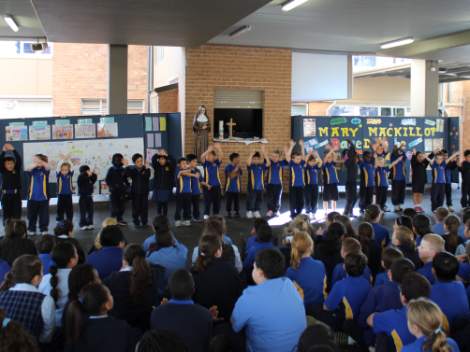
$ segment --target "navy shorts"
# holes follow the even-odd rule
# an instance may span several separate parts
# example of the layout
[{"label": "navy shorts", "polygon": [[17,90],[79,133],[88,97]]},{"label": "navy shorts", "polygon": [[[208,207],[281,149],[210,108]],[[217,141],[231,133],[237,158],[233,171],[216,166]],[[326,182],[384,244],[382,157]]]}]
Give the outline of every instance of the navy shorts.
[{"label": "navy shorts", "polygon": [[413,183],[412,184],[412,192],[414,193],[418,193],[423,194],[425,190],[425,183],[423,182],[415,182]]},{"label": "navy shorts", "polygon": [[324,185],[323,194],[322,199],[323,197],[323,201],[337,201],[338,199],[338,188],[336,183],[332,184],[328,184]]}]

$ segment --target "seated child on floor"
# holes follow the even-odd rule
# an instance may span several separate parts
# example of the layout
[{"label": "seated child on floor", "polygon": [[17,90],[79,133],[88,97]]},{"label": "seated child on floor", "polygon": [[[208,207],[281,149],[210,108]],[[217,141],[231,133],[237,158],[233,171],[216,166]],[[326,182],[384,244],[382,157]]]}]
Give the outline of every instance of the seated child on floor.
[{"label": "seated child on floor", "polygon": [[393,247],[390,247],[385,249],[382,253],[382,266],[385,270],[385,272],[378,274],[375,280],[374,287],[377,287],[389,281],[389,277],[388,272],[392,265],[395,261],[404,257],[401,251]]},{"label": "seated child on floor", "polygon": [[255,259],[256,254],[260,251],[264,249],[270,248],[274,248],[279,249],[274,245],[272,241],[273,237],[273,232],[271,226],[267,225],[261,225],[257,231],[257,237],[259,244],[254,249],[250,251],[243,263],[243,268],[248,271],[252,270]]},{"label": "seated child on floor", "polygon": [[427,278],[432,285],[436,282],[436,278],[432,271],[432,263],[433,259],[437,253],[444,251],[444,240],[441,236],[434,234],[426,234],[423,238],[419,247],[418,246],[418,251],[421,259],[422,257],[426,262],[423,268],[419,269],[417,272]]},{"label": "seated child on floor", "polygon": [[[352,238],[346,238],[342,241],[342,245],[341,254],[342,258],[345,259],[349,253],[356,251],[361,251],[361,244],[356,239]],[[338,263],[335,268],[331,280],[331,287],[333,287],[337,282],[345,279],[348,275],[344,267],[344,263]],[[367,265],[362,276],[370,283],[372,282],[371,271]]]}]

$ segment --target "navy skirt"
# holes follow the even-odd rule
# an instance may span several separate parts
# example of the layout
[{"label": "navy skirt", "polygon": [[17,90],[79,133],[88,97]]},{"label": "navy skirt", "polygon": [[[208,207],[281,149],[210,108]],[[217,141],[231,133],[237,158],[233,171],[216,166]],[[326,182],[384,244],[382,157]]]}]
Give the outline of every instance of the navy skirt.
[{"label": "navy skirt", "polygon": [[155,202],[162,202],[162,203],[166,202],[170,202],[174,200],[174,198],[173,191],[171,190],[158,189],[154,189],[153,192],[152,201]]}]

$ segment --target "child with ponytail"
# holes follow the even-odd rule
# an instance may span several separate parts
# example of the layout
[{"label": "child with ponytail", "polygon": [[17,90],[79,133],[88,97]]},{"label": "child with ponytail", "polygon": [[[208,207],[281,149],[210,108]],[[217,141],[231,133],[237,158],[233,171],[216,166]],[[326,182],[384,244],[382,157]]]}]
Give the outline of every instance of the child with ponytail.
[{"label": "child with ponytail", "polygon": [[452,254],[455,254],[456,250],[459,245],[464,243],[464,240],[458,234],[459,229],[460,225],[460,219],[455,215],[448,215],[444,221],[444,229],[446,233],[442,237],[445,242],[445,250]]},{"label": "child with ponytail", "polygon": [[327,274],[324,264],[318,260],[314,260],[311,256],[314,246],[312,238],[305,232],[297,232],[293,237],[291,241],[292,250],[291,255],[291,266],[287,269],[286,276],[291,279],[299,291],[304,301],[305,310],[312,304],[323,304],[327,296]]},{"label": "child with ponytail", "polygon": [[375,239],[383,249],[389,245],[390,241],[390,235],[388,229],[383,226],[379,224],[381,217],[382,213],[380,208],[377,204],[372,204],[367,206],[365,210],[364,222],[368,222],[372,225],[374,229]]},{"label": "child with ponytail", "polygon": [[78,300],[72,301],[67,312],[67,339],[65,352],[74,352],[78,351],[97,352],[109,351],[118,352],[133,352],[135,348],[132,328],[123,320],[117,320],[108,315],[108,311],[112,309],[114,304],[113,299],[109,291],[104,285],[97,283],[92,283],[81,289]]},{"label": "child with ponytail", "polygon": [[361,251],[365,254],[368,259],[368,266],[370,269],[372,275],[374,279],[380,270],[381,264],[381,259],[382,249],[381,247],[374,238],[374,229],[370,223],[364,222],[359,225],[357,232],[358,239],[360,243],[361,247]]},{"label": "child with ponytail", "polygon": [[[37,288],[43,277],[41,260],[37,256],[31,255],[24,255],[15,260],[11,270],[6,276],[4,281],[0,287],[0,305],[9,318],[21,324],[27,333],[33,336],[40,343],[47,343],[51,341],[54,334],[56,324],[55,317],[55,304],[53,298],[42,294]],[[0,339],[0,345],[4,340]]]},{"label": "child with ponytail", "polygon": [[404,257],[412,261],[415,266],[416,270],[422,269],[423,265],[423,261],[421,260],[417,251],[413,232],[407,227],[403,226],[399,226],[394,229],[392,237],[392,245],[394,246],[402,252]]},{"label": "child with ponytail", "polygon": [[291,253],[292,249],[291,247],[291,243],[295,234],[299,232],[298,228],[292,226],[292,222],[290,226],[285,228],[284,231],[284,237],[283,241],[284,247],[280,248],[280,250],[283,255],[285,259],[287,269],[290,266],[291,258]]},{"label": "child with ponytail", "polygon": [[21,324],[8,318],[4,310],[0,308],[0,351],[28,352],[38,352],[39,350],[37,344],[35,340],[32,336],[25,332]]},{"label": "child with ponytail", "polygon": [[49,274],[45,275],[38,288],[40,292],[53,298],[56,306],[56,325],[61,327],[63,309],[68,298],[68,278],[72,268],[77,265],[78,257],[75,247],[71,243],[65,242],[56,245],[52,250],[49,270]]},{"label": "child with ponytail", "polygon": [[446,337],[445,333],[441,329],[443,323],[442,312],[436,304],[425,298],[418,298],[407,303],[408,308],[407,312],[408,328],[411,334],[416,337],[416,341],[403,347],[401,352],[460,352],[459,348],[454,340]]},{"label": "child with ponytail", "polygon": [[150,316],[153,308],[159,304],[158,289],[163,282],[164,278],[165,268],[159,265],[150,266],[146,259],[146,253],[140,245],[136,244],[131,244],[125,247],[123,254],[123,268],[118,272],[114,272],[103,281],[103,284],[107,286],[114,298],[114,310],[117,318],[125,320],[130,325],[145,331],[150,329]]},{"label": "child with ponytail", "polygon": [[0,241],[0,258],[8,263],[11,268],[14,261],[19,257],[26,254],[37,255],[36,247],[33,241],[27,238],[27,226],[25,220],[17,220],[7,219],[5,222],[5,236]]},{"label": "child with ponytail", "polygon": [[222,258],[222,241],[221,237],[215,234],[207,234],[200,239],[199,246],[199,253],[192,271],[195,287],[195,291],[193,295],[194,302],[208,309],[216,305],[219,312],[219,316],[225,321],[229,321],[233,311],[235,304],[242,292],[242,288],[240,282],[238,272],[231,262],[227,261]]},{"label": "child with ponytail", "polygon": [[63,220],[59,222],[54,230],[54,233],[56,237],[56,242],[57,244],[65,242],[70,242],[75,248],[77,252],[78,256],[78,265],[84,264],[87,258],[84,250],[79,241],[75,238],[73,238],[73,233],[74,225],[71,220]]}]

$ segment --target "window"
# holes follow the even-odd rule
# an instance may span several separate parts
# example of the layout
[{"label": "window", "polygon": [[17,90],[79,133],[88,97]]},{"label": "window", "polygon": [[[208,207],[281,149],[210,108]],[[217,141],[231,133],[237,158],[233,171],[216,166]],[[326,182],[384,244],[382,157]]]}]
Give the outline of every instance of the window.
[{"label": "window", "polygon": [[291,116],[308,116],[308,105],[306,104],[292,104],[291,107]]},{"label": "window", "polygon": [[38,59],[36,58],[47,59],[52,59],[53,53],[53,43],[48,43],[49,46],[46,50],[38,52],[32,52],[30,44],[33,43],[37,43],[33,41],[0,41],[0,58],[31,58]]},{"label": "window", "polygon": [[372,116],[376,117],[380,116],[385,117],[400,117],[411,116],[411,111],[409,107],[396,107],[394,108],[390,107],[368,106],[354,106],[334,105],[330,111],[330,116]]},{"label": "window", "polygon": [[381,112],[380,116],[386,117],[391,116],[392,116],[392,108],[384,107],[381,108]]},{"label": "window", "polygon": [[[98,100],[100,99],[82,99],[82,115],[100,115],[107,114],[108,109],[107,106],[107,99]],[[144,105],[144,100],[128,100],[127,105],[127,114],[137,114],[145,112]]]},{"label": "window", "polygon": [[25,118],[46,117],[50,117],[53,115],[52,106],[52,99],[43,99],[43,98],[35,100],[31,99],[14,98],[10,99],[0,99],[0,119]]},{"label": "window", "polygon": [[162,46],[157,46],[157,63],[161,62],[164,58],[164,47]]}]

